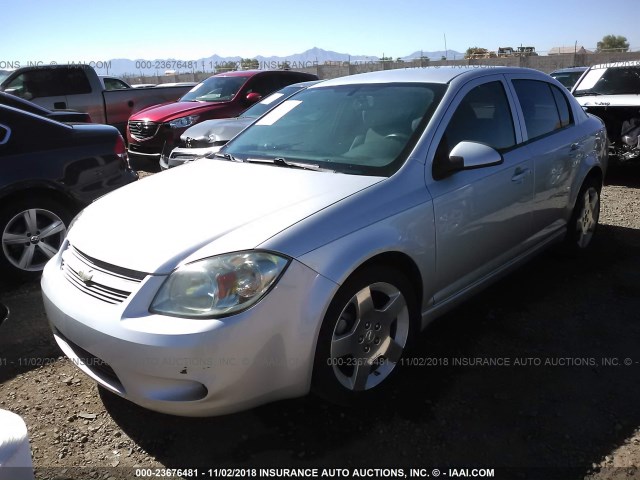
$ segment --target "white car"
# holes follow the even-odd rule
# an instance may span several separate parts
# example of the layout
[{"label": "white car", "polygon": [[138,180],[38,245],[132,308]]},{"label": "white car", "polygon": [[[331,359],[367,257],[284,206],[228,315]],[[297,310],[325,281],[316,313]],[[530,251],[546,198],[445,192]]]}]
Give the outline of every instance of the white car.
[{"label": "white car", "polygon": [[608,154],[602,121],[585,113],[561,83],[537,71],[513,68],[429,68],[386,71],[340,78],[314,85],[278,105],[224,146],[217,158],[202,160],[163,172],[101,198],[76,218],[60,251],[47,265],[41,281],[45,307],[58,345],[75,364],[103,387],[145,407],[170,414],[201,416],[232,412],[274,400],[306,394],[311,389],[337,402],[360,401],[389,381],[413,337],[433,319],[544,248],[560,240],[576,251],[588,249],[596,229]]},{"label": "white car", "polygon": [[614,161],[621,163],[640,160],[640,61],[626,61],[591,66],[580,78],[571,91],[585,111],[602,119],[606,126],[609,144],[610,157]]}]

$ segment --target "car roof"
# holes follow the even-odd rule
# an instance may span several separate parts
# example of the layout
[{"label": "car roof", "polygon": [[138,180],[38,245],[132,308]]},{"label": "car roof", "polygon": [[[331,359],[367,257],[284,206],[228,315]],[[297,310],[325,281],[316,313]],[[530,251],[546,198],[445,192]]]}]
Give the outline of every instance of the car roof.
[{"label": "car roof", "polygon": [[560,73],[563,73],[578,72],[587,70],[590,67],[584,66],[575,66],[573,67],[568,67],[555,70],[550,74]]},{"label": "car roof", "polygon": [[255,75],[262,74],[273,73],[280,74],[287,73],[285,74],[293,73],[307,75],[313,75],[303,72],[299,72],[291,70],[259,70],[255,69],[253,70],[245,70],[225,72],[214,75],[215,76],[221,76],[244,77],[250,77]]},{"label": "car roof", "polygon": [[307,88],[313,85],[320,83],[321,83],[325,80],[310,80],[312,81],[307,81],[294,83],[286,86],[282,88],[294,87],[303,88]]},{"label": "car roof", "polygon": [[387,83],[437,83],[446,84],[458,77],[469,79],[480,77],[490,74],[527,73],[543,77],[547,76],[541,72],[533,69],[516,67],[497,67],[476,65],[478,66],[440,67],[421,67],[371,72],[359,74],[328,80],[309,88],[321,88],[340,85]]}]

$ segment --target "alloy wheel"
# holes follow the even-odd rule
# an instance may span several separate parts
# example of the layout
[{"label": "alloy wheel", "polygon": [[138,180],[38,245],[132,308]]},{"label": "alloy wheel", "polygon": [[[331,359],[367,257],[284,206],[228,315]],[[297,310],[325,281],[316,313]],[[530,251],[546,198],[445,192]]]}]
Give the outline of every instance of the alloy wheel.
[{"label": "alloy wheel", "polygon": [[352,391],[369,390],[384,381],[392,371],[400,359],[408,340],[410,324],[410,318],[406,300],[400,291],[389,283],[379,282],[367,286],[359,291],[347,302],[340,315],[333,332],[330,349],[330,360],[336,378],[343,386]]},{"label": "alloy wheel", "polygon": [[2,247],[5,257],[10,264],[23,271],[36,272],[42,270],[47,261],[55,255],[61,246],[66,234],[66,226],[59,216],[49,210],[38,208],[30,208],[19,213],[9,220],[2,232]]},{"label": "alloy wheel", "polygon": [[576,222],[577,240],[578,247],[583,248],[589,245],[596,229],[599,217],[600,207],[600,203],[599,194],[596,188],[590,187],[584,191],[582,202],[582,209],[579,214]]}]

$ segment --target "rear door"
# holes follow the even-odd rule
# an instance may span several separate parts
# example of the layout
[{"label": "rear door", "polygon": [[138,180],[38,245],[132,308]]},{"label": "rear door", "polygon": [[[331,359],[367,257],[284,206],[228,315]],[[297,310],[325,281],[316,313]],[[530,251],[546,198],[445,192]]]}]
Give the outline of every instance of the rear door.
[{"label": "rear door", "polygon": [[436,167],[439,161],[447,161],[450,152],[460,141],[471,141],[489,145],[502,154],[502,164],[457,172],[440,179],[435,167],[431,172],[431,178],[427,178],[428,187],[433,199],[435,219],[437,253],[436,264],[437,286],[434,298],[436,304],[458,292],[472,286],[487,275],[525,251],[532,233],[531,220],[531,205],[533,198],[533,165],[526,148],[522,147],[522,135],[514,112],[515,100],[511,94],[505,76],[491,75],[470,81],[459,92],[452,102],[436,132],[429,155],[432,160],[427,166]]},{"label": "rear door", "polygon": [[523,120],[523,135],[526,149],[533,163],[534,176],[533,227],[540,240],[550,236],[564,228],[567,220],[566,216],[572,182],[581,159],[585,155],[587,139],[578,136],[571,108],[564,90],[549,82],[542,80],[529,78],[525,75],[508,75],[509,80],[518,99],[517,107]]}]

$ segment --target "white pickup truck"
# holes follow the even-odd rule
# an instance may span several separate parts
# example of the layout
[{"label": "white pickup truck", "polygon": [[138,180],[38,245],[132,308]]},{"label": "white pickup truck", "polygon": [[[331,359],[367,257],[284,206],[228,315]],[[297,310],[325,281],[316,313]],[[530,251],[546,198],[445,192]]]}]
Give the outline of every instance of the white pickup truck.
[{"label": "white pickup truck", "polygon": [[47,65],[20,68],[12,72],[0,82],[0,90],[17,96],[52,110],[73,110],[88,113],[93,122],[110,124],[116,127],[124,134],[129,116],[147,107],[176,100],[190,90],[191,86],[181,86],[157,88],[128,88],[108,90],[93,68],[87,65]]},{"label": "white pickup truck", "polygon": [[601,118],[605,124],[610,146],[610,156],[612,160],[620,163],[638,159],[640,154],[640,61],[626,61],[592,66],[584,73],[572,89],[572,93],[585,110]]}]

